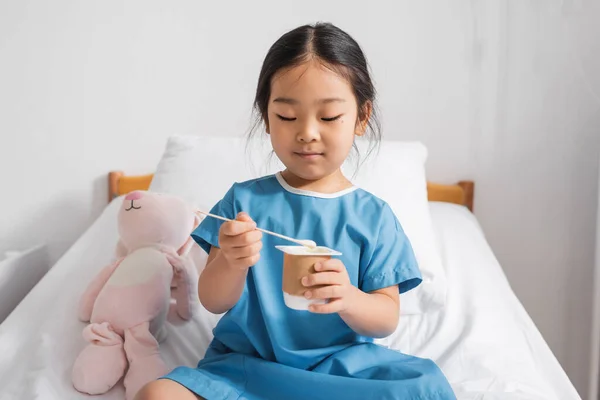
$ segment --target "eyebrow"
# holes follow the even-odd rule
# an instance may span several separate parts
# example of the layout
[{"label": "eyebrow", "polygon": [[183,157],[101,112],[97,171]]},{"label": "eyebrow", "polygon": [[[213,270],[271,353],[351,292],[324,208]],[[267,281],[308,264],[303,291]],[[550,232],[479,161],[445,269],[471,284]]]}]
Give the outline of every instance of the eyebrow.
[{"label": "eyebrow", "polygon": [[[300,103],[301,102],[297,100],[292,98],[279,97],[273,100],[274,103],[280,103],[292,105],[296,105]],[[325,98],[317,101],[317,103],[322,104],[326,104],[336,102],[346,102],[346,100],[342,98]]]}]

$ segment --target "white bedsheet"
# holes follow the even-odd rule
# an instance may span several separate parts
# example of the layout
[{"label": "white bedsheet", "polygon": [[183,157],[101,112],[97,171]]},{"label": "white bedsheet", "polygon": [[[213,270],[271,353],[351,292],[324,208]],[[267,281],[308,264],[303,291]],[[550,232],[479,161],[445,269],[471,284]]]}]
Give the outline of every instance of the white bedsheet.
[{"label": "white bedsheet", "polygon": [[[462,207],[432,202],[431,210],[439,245],[443,255],[449,283],[448,302],[445,310],[429,315],[404,317],[394,337],[382,342],[401,351],[435,360],[449,379],[459,399],[511,400],[518,399],[568,400],[580,398],[532,322],[511,290],[474,217]],[[118,202],[112,202],[100,217],[21,303],[0,327],[0,399],[91,399],[73,390],[70,381],[70,369],[75,358],[85,344],[80,335],[84,325],[76,319],[76,304],[81,293],[93,274],[110,261],[117,237],[116,222]],[[184,365],[195,366],[211,339],[211,329],[219,318],[200,308],[199,313],[192,322],[169,326],[169,337],[160,347],[168,366]],[[122,399],[124,391],[120,382],[112,391],[96,398],[110,400]]]}]

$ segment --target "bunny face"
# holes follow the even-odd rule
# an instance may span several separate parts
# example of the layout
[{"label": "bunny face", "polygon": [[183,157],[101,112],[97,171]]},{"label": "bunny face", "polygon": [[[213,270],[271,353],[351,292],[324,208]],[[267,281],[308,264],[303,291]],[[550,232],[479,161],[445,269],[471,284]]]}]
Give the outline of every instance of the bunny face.
[{"label": "bunny face", "polygon": [[124,199],[118,215],[118,228],[122,243],[130,251],[143,247],[152,246],[166,246],[178,250],[186,243],[190,234],[198,222],[198,218],[191,207],[181,199],[174,196],[145,191],[135,191],[128,194]]}]

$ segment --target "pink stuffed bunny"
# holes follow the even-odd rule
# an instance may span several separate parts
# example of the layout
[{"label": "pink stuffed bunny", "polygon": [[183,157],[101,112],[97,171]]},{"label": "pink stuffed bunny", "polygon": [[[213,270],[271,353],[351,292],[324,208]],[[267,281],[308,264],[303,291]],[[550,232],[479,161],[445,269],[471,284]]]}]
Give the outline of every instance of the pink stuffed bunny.
[{"label": "pink stuffed bunny", "polygon": [[126,195],[118,216],[118,227],[120,238],[116,252],[122,257],[102,270],[91,282],[82,297],[79,310],[79,319],[91,322],[83,331],[84,338],[90,342],[79,355],[74,364],[72,375],[73,386],[80,392],[91,394],[102,394],[111,389],[127,371],[124,381],[127,399],[132,399],[142,386],[168,372],[159,352],[159,344],[166,336],[165,323],[172,295],[176,302],[176,312],[184,319],[190,319],[197,296],[198,271],[188,254],[194,243],[190,234],[200,221],[192,209],[180,198],[149,192],[137,191]]}]

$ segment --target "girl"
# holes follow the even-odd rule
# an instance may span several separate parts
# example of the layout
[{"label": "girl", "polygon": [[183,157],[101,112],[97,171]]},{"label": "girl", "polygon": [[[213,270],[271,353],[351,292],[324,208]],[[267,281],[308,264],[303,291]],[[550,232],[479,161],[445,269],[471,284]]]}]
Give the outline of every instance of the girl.
[{"label": "girl", "polygon": [[[149,384],[136,395],[139,400],[166,399],[281,399],[455,399],[454,394],[442,373],[432,361],[409,356],[373,344],[373,338],[388,336],[396,329],[399,316],[399,294],[420,285],[421,276],[410,244],[389,206],[377,197],[352,185],[339,169],[352,149],[355,137],[370,134],[380,139],[374,107],[375,93],[365,58],[358,44],[346,33],[329,23],[299,27],[282,36],[269,50],[259,76],[255,105],[270,137],[274,151],[286,168],[282,173],[233,185],[211,212],[237,221],[224,223],[208,217],[192,234],[196,242],[210,254],[198,285],[200,301],[212,313],[226,313],[215,328],[213,341],[197,368],[178,367],[164,378]],[[308,311],[296,311],[285,306],[281,289],[283,253],[274,247],[286,243],[269,235],[262,237],[256,226],[297,238],[313,239],[318,244],[340,251],[343,256],[314,265],[316,272],[303,278],[306,299],[326,299],[326,303],[313,306]]]}]

